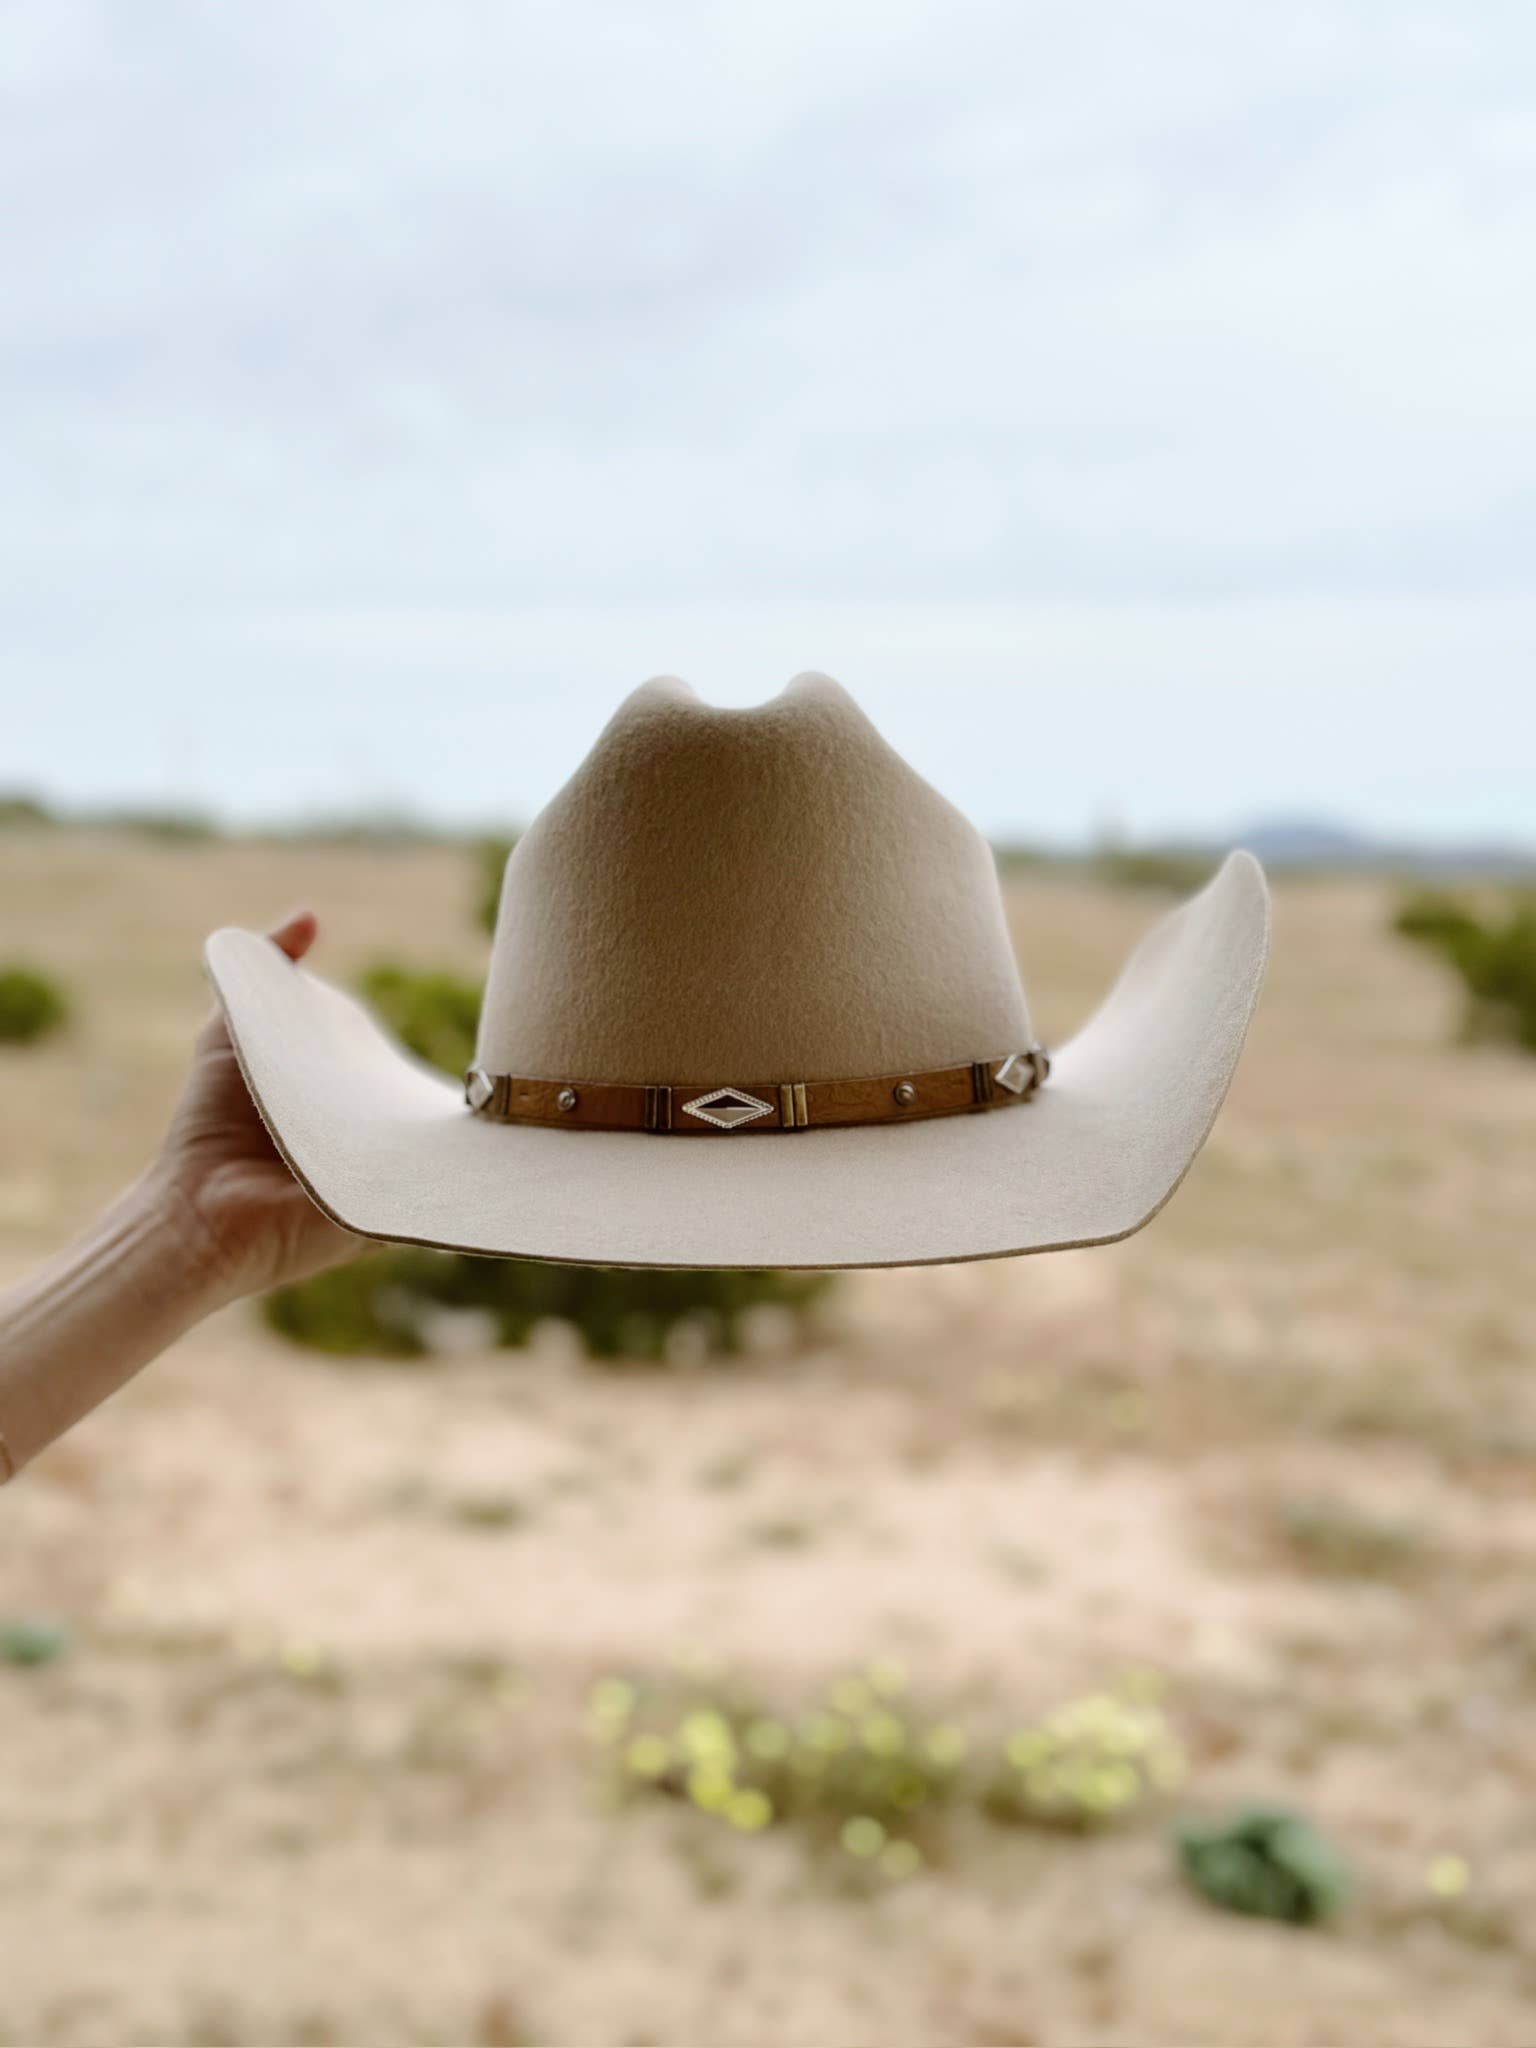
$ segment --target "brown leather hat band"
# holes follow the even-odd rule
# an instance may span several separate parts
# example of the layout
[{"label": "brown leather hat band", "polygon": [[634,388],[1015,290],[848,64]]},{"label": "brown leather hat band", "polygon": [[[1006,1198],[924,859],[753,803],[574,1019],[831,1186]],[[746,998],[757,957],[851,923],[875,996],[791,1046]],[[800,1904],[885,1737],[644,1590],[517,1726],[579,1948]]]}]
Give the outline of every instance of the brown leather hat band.
[{"label": "brown leather hat band", "polygon": [[923,1072],[833,1081],[648,1086],[519,1078],[470,1067],[465,1082],[466,1100],[473,1111],[491,1120],[593,1129],[717,1135],[903,1122],[1029,1101],[1049,1073],[1049,1058],[1041,1047],[1033,1045],[1020,1053]]}]

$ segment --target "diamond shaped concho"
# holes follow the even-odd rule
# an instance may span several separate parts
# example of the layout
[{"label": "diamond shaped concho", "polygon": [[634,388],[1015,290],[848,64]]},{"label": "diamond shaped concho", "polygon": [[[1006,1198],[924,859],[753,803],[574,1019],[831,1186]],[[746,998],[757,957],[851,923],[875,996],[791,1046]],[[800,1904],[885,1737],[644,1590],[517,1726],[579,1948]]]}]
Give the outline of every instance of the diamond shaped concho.
[{"label": "diamond shaped concho", "polygon": [[773,1112],[773,1105],[734,1087],[724,1087],[683,1104],[684,1112],[720,1129],[729,1131]]}]

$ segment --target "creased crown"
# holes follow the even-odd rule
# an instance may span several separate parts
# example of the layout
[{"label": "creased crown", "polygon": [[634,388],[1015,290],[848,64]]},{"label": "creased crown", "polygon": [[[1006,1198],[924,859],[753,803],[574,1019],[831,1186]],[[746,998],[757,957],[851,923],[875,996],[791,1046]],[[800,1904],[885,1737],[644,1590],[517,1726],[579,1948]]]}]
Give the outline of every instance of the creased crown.
[{"label": "creased crown", "polygon": [[990,849],[972,825],[900,758],[836,682],[804,674],[773,700],[748,710],[713,708],[671,677],[647,682],[622,704],[581,767],[519,841],[507,865],[480,1028],[478,1062],[489,1071],[550,1079],[659,1083],[836,1079],[925,1069],[998,1056],[1029,1044],[1032,1036]]}]

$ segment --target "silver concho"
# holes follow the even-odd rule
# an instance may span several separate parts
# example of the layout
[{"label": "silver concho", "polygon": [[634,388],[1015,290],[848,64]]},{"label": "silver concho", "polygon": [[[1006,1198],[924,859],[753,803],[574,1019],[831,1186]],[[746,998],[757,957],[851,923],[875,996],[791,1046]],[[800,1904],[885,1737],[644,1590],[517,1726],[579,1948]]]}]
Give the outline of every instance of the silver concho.
[{"label": "silver concho", "polygon": [[682,1107],[684,1112],[720,1129],[729,1131],[773,1112],[773,1105],[733,1087],[724,1087],[685,1103]]},{"label": "silver concho", "polygon": [[992,1071],[995,1083],[1017,1097],[1029,1094],[1040,1085],[1049,1069],[1049,1062],[1040,1047],[1033,1047],[1025,1052],[1009,1056]]}]

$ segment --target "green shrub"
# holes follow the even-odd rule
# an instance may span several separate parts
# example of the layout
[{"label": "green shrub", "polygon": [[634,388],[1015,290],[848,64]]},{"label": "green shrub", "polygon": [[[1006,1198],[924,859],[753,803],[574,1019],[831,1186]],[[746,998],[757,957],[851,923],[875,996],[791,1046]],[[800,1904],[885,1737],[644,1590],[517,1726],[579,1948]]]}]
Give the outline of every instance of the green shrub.
[{"label": "green shrub", "polygon": [[[1084,1827],[1127,1817],[1177,1774],[1177,1752],[1165,1720],[1141,1688],[1108,1692],[1070,1703],[998,1743],[968,1730],[956,1718],[917,1711],[903,1667],[883,1660],[841,1676],[806,1704],[786,1708],[721,1686],[669,1678],[610,1676],[595,1686],[590,1707],[591,1731],[603,1749],[609,1790],[622,1801],[663,1797],[748,1836],[782,1825],[845,1864],[888,1879],[907,1878],[943,1852],[948,1823],[961,1810],[1003,1821]],[[1032,1790],[1015,1793],[1011,1782],[1028,1773]],[[1037,1747],[1021,1762],[1024,1740]]]},{"label": "green shrub", "polygon": [[488,838],[478,843],[475,849],[478,890],[476,922],[486,933],[494,933],[499,906],[504,870],[516,841],[508,838]]},{"label": "green shrub", "polygon": [[1026,842],[1006,842],[994,845],[994,852],[999,871],[1005,878],[1058,869],[1064,864],[1064,856],[1054,849]]},{"label": "green shrub", "polygon": [[[370,966],[359,979],[359,990],[398,1037],[419,1056],[459,1079],[473,1060],[482,989],[446,972],[413,970],[390,960]],[[484,932],[494,933],[504,868],[515,841],[505,837],[479,840],[473,850],[476,889],[475,921]]]},{"label": "green shrub", "polygon": [[262,1304],[268,1326],[295,1342],[338,1355],[420,1356],[431,1349],[430,1332],[434,1311],[478,1312],[492,1345],[520,1347],[539,1322],[555,1318],[573,1324],[592,1359],[660,1363],[667,1356],[668,1338],[682,1325],[695,1330],[705,1351],[726,1356],[739,1350],[742,1318],[753,1307],[771,1303],[801,1317],[830,1283],[828,1274],[616,1269],[473,1257],[398,1247],[274,1292]]},{"label": "green shrub", "polygon": [[23,1044],[36,1042],[60,1028],[67,1019],[68,1003],[61,988],[46,976],[20,965],[0,966],[0,1043]]},{"label": "green shrub", "polygon": [[1402,1576],[1425,1565],[1431,1552],[1430,1532],[1420,1523],[1404,1517],[1383,1515],[1345,1500],[1326,1496],[1305,1496],[1283,1502],[1280,1509],[1280,1532],[1297,1561],[1319,1572],[1341,1577],[1378,1578]]},{"label": "green shrub", "polygon": [[32,796],[18,792],[0,792],[0,829],[17,827],[28,828],[53,825],[56,821],[54,816],[42,802]]},{"label": "green shrub", "polygon": [[273,825],[253,835],[257,843],[351,848],[387,854],[444,844],[444,833],[406,811],[384,808],[356,814],[312,814],[283,825]]},{"label": "green shrub", "polygon": [[442,972],[417,973],[390,962],[379,962],[364,971],[358,985],[361,993],[395,1034],[413,1053],[460,1080],[473,1059],[481,996],[478,986]]},{"label": "green shrub", "polygon": [[434,1265],[446,1256],[403,1247],[369,1256],[267,1294],[260,1303],[262,1316],[270,1328],[293,1343],[334,1355],[369,1355],[401,1358],[418,1357],[428,1349],[418,1321],[420,1304],[430,1301]]},{"label": "green shrub", "polygon": [[1137,850],[1109,847],[1097,853],[1093,861],[1093,872],[1104,881],[1118,888],[1156,891],[1185,895],[1204,885],[1213,871],[1213,862],[1208,858],[1167,849],[1148,848]]},{"label": "green shrub", "polygon": [[1038,1721],[1014,1730],[1004,1746],[1000,1769],[988,1789],[988,1808],[997,1818],[1077,1829],[1098,1827],[1179,1783],[1185,1762],[1158,1705],[1140,1688],[1133,1686],[1071,1700]]},{"label": "green shrub", "polygon": [[0,1618],[0,1663],[26,1668],[37,1667],[54,1661],[70,1649],[73,1641],[72,1632],[64,1623],[42,1615],[20,1615]]},{"label": "green shrub", "polygon": [[1536,896],[1525,893],[1514,896],[1499,913],[1483,917],[1464,899],[1444,891],[1421,889],[1402,901],[1393,920],[1397,933],[1441,956],[1463,983],[1467,999],[1462,1035],[1469,1040],[1500,1039],[1536,1052]]},{"label": "green shrub", "polygon": [[1209,1901],[1229,1911],[1299,1925],[1320,1924],[1343,1904],[1349,1888],[1347,1871],[1336,1849],[1305,1817],[1276,1808],[1254,1807],[1225,1822],[1207,1825],[1185,1823],[1175,1835],[1182,1867],[1191,1884]]},{"label": "green shrub", "polygon": [[144,809],[127,809],[100,814],[92,822],[111,830],[167,845],[203,845],[222,837],[218,822],[206,815],[191,811]]}]

